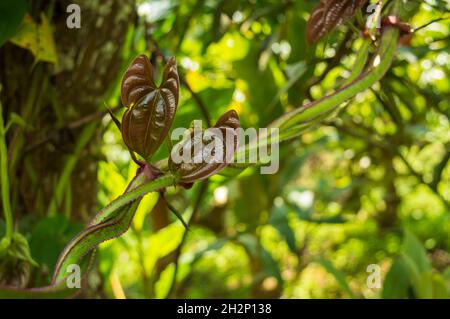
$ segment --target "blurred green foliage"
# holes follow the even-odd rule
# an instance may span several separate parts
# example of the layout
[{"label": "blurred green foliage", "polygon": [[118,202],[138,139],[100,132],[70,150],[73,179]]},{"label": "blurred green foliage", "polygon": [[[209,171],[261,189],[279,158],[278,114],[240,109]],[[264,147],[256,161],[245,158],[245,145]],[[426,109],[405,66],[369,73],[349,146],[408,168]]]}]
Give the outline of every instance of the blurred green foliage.
[{"label": "blurred green foliage", "polygon": [[[402,47],[388,75],[372,90],[359,95],[334,119],[282,147],[282,168],[275,176],[262,176],[250,169],[234,180],[213,177],[202,202],[198,217],[187,237],[180,259],[175,297],[368,297],[448,297],[449,283],[444,271],[450,264],[448,232],[450,228],[448,155],[449,149],[449,23],[445,19],[422,29],[415,34],[411,47]],[[176,54],[182,72],[193,90],[202,98],[213,120],[228,108],[238,109],[244,126],[265,126],[277,116],[309,99],[318,99],[337,87],[349,71],[361,41],[343,27],[315,47],[307,47],[304,35],[307,18],[315,1],[282,2],[198,1],[153,1],[141,3],[138,8],[142,21],[135,31],[135,49],[153,54],[147,43],[156,42],[164,55]],[[108,293],[117,296],[118,283],[126,297],[164,297],[173,274],[173,259],[168,248],[166,258],[169,262],[162,271],[153,260],[166,247],[157,241],[168,229],[153,231],[151,221],[143,228],[144,235],[132,231],[124,236],[123,241],[143,240],[145,255],[136,254],[117,241],[105,244],[100,253],[102,264],[113,264],[123,257],[123,263],[107,270],[111,280]],[[108,184],[106,168],[125,173],[128,161],[117,131],[106,131],[104,153],[117,167],[113,168],[110,163],[100,167],[100,184]],[[174,127],[189,125],[190,119],[203,117],[189,93],[184,90]],[[170,190],[168,198],[186,216],[190,215],[198,186],[191,191]],[[410,23],[416,28],[443,15],[442,10],[423,4]],[[380,264],[385,289],[369,289],[366,284],[368,264]],[[424,281],[423,285],[445,284],[446,295],[419,287],[417,281]],[[150,277],[154,288],[147,296],[142,286],[143,273]],[[131,272],[123,267],[124,261],[146,270]],[[173,230],[172,240],[178,241],[184,230],[180,227]],[[405,228],[415,233],[420,241],[409,232],[402,247]],[[417,267],[419,274],[408,274],[408,266]],[[148,37],[141,37],[145,25],[150,28]],[[419,269],[424,257],[429,265],[427,269]],[[409,257],[414,266],[403,265]]]},{"label": "blurred green foliage", "polygon": [[[421,28],[431,21],[449,16],[449,5],[444,1],[423,0],[409,23],[417,29],[410,46],[401,47],[389,73],[373,88],[356,96],[332,118],[280,147],[280,171],[274,175],[260,175],[258,169],[250,168],[234,179],[214,175],[207,184],[197,184],[190,190],[169,188],[165,198],[187,219],[196,212],[188,233],[155,193],[144,197],[130,230],[120,238],[103,243],[98,250],[96,269],[90,276],[91,290],[88,296],[118,298],[228,298],[268,297],[279,298],[450,298],[450,87],[449,20],[440,20]],[[145,53],[158,62],[162,56],[176,55],[181,75],[190,87],[182,86],[179,105],[173,127],[188,127],[192,119],[203,119],[205,115],[198,106],[200,98],[213,122],[228,109],[238,110],[243,127],[265,127],[278,116],[309,101],[318,99],[338,88],[349,75],[363,39],[347,24],[313,47],[306,44],[305,31],[307,19],[317,1],[153,0],[137,2],[138,20],[130,22],[127,45],[123,49],[123,70],[138,53]],[[102,208],[123,192],[136,170],[117,130],[106,117],[101,121],[104,129],[98,166],[98,207]],[[28,231],[32,257],[40,264],[36,282],[45,284],[60,250],[81,227],[62,211],[31,224],[23,218],[21,228]],[[380,288],[368,288],[368,266],[373,264],[380,265],[382,284]],[[120,93],[118,80],[106,102],[115,105]],[[169,154],[163,146],[154,159],[160,160]],[[65,192],[54,198],[59,206]]]}]

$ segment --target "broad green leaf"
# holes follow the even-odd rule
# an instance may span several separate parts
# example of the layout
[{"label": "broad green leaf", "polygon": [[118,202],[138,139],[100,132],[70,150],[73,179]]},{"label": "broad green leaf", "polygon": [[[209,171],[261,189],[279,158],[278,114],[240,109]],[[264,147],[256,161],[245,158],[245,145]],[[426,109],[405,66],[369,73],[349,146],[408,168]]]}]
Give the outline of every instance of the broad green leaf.
[{"label": "broad green leaf", "polygon": [[411,259],[414,263],[420,273],[431,271],[432,267],[429,261],[424,247],[413,233],[407,230],[405,232],[402,248],[402,253]]},{"label": "broad green leaf", "polygon": [[177,248],[181,241],[185,228],[181,224],[177,223],[173,223],[168,226],[160,230],[154,234],[150,236],[148,243],[148,247],[152,250],[152,253],[147,255],[146,261],[146,267],[151,270],[159,258],[166,256]]},{"label": "broad green leaf", "polygon": [[78,224],[73,224],[62,215],[57,215],[55,216],[40,220],[32,230],[30,238],[30,249],[33,256],[40,265],[45,265],[49,271],[53,269],[56,263],[58,255],[69,241],[73,237],[83,229],[82,225]]},{"label": "broad green leaf", "polygon": [[119,171],[118,167],[116,166],[114,162],[105,162],[103,161],[99,163],[99,167],[98,178],[100,183],[104,186],[106,195],[109,201],[120,196],[122,190],[126,188],[126,181],[124,177]]},{"label": "broad green leaf", "polygon": [[145,219],[149,213],[151,213],[158,200],[159,196],[159,193],[150,193],[143,197],[136,212],[135,216],[133,220],[133,225],[138,232],[142,230],[144,225]]},{"label": "broad green leaf", "polygon": [[0,3],[0,47],[17,31],[26,12],[27,8],[27,4],[26,0],[2,0]]},{"label": "broad green leaf", "polygon": [[398,258],[399,259],[395,259],[390,269],[387,274],[383,284],[382,298],[387,299],[401,299],[409,297],[408,290],[411,284],[407,269],[406,269],[402,259]]}]

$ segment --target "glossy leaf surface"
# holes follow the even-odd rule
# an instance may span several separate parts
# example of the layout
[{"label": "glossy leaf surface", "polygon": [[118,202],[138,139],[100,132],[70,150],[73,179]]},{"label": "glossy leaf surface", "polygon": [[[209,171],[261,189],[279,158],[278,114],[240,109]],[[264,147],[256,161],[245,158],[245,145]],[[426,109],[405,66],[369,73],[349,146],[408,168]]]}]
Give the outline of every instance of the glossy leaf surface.
[{"label": "glossy leaf surface", "polygon": [[179,91],[179,80],[175,58],[170,58],[164,69],[162,84],[158,88],[154,81],[153,69],[148,58],[144,55],[139,55],[132,63],[125,74],[122,81],[121,95],[122,103],[127,109],[124,114],[121,127],[123,139],[130,150],[137,153],[148,160],[156,151],[164,140],[172,124],[178,103]]},{"label": "glossy leaf surface", "polygon": [[[189,183],[205,179],[217,173],[223,169],[231,162],[238,145],[238,131],[240,124],[238,115],[235,110],[230,110],[221,116],[213,128],[219,129],[209,134],[208,130],[201,136],[196,136],[193,130],[180,142],[175,146],[169,159],[169,167],[173,174],[177,176],[182,183]],[[173,160],[173,154],[179,153],[182,157],[186,151],[190,152],[190,157],[192,161],[179,163]],[[216,152],[220,152],[221,156],[218,155],[219,160],[215,161],[212,157],[216,155]],[[210,147],[214,144],[218,146],[215,150],[211,151]],[[198,162],[194,159],[200,159]]]}]

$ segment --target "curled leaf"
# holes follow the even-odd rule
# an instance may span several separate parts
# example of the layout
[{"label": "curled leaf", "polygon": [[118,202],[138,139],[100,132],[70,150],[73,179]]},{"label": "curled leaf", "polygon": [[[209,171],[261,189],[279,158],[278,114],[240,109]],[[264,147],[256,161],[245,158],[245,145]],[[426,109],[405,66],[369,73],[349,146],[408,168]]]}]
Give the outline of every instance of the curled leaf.
[{"label": "curled leaf", "polygon": [[171,57],[165,66],[161,85],[157,87],[154,81],[152,66],[146,55],[139,55],[132,63],[125,74],[122,81],[121,95],[122,103],[128,109],[124,112],[121,128],[123,140],[131,151],[136,152],[144,158],[149,159],[156,151],[162,143],[168,133],[173,121],[178,103],[179,91],[179,78],[175,58]]},{"label": "curled leaf", "polygon": [[183,139],[177,144],[174,147],[169,158],[169,168],[173,174],[177,176],[180,182],[185,183],[190,183],[205,179],[217,173],[226,167],[232,160],[238,145],[238,136],[240,125],[238,114],[234,110],[230,110],[220,117],[215,126],[199,133],[194,129],[189,130]]},{"label": "curled leaf", "polygon": [[364,4],[366,0],[321,0],[319,4],[314,9],[308,21],[307,28],[307,40],[309,44],[316,43],[325,35],[333,30],[345,21],[353,17],[357,10]]}]

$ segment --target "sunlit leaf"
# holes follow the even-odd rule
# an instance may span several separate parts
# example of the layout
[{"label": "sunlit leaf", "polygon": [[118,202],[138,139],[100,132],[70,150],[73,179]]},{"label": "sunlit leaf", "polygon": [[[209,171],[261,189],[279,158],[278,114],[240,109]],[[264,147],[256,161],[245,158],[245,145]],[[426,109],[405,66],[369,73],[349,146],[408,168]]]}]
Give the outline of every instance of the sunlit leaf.
[{"label": "sunlit leaf", "polygon": [[44,14],[41,14],[41,23],[39,24],[33,20],[29,14],[25,16],[17,33],[10,40],[11,42],[32,52],[35,57],[36,61],[43,61],[53,63],[57,63],[58,59],[57,56],[56,47],[54,41],[52,27],[49,20]]}]

